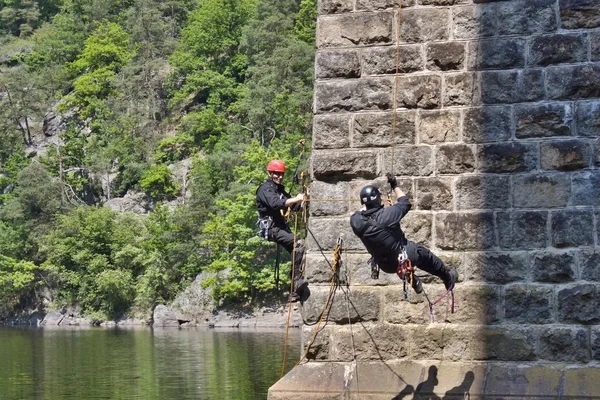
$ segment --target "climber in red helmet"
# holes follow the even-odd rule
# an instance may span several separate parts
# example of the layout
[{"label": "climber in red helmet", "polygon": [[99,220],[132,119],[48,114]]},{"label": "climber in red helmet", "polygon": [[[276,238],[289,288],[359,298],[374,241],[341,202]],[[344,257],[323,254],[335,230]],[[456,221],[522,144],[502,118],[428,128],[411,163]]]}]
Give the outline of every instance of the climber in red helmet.
[{"label": "climber in red helmet", "polygon": [[[294,250],[294,237],[283,214],[290,208],[295,211],[299,210],[305,195],[301,193],[294,197],[287,193],[282,183],[286,168],[282,160],[273,160],[268,163],[267,170],[269,177],[256,191],[256,201],[259,217],[258,223],[260,235],[267,240],[275,242],[282,246],[291,254]],[[301,241],[297,239],[293,263],[293,292],[290,296],[290,301],[298,301],[307,283],[301,276],[301,267],[305,249]]]}]

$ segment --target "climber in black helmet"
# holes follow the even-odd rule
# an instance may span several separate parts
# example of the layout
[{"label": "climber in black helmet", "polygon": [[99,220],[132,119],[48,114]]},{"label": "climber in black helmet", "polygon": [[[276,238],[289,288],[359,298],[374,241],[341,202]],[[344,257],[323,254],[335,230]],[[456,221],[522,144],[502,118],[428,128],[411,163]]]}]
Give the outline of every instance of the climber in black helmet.
[{"label": "climber in black helmet", "polygon": [[[260,234],[265,239],[279,244],[292,254],[294,250],[294,236],[291,231],[286,220],[282,214],[289,208],[295,211],[300,210],[305,194],[301,193],[293,198],[286,192],[282,182],[285,171],[285,164],[280,160],[272,160],[267,167],[269,178],[256,191],[256,203],[259,215],[258,223]],[[301,267],[305,250],[301,240],[297,240],[293,262],[293,273],[294,279],[293,292],[290,296],[290,301],[298,301],[307,283],[301,276]]]},{"label": "climber in black helmet", "polygon": [[[400,220],[412,209],[408,198],[397,185],[396,177],[388,174],[387,179],[397,198],[397,202],[391,206],[384,208],[381,199],[381,193],[376,186],[370,185],[363,187],[360,193],[360,200],[363,205],[363,210],[355,212],[351,217],[350,223],[354,233],[359,237],[372,257],[370,261],[372,268],[378,267],[386,273],[397,273],[398,269],[399,259],[404,253],[413,265],[431,274],[441,278],[447,290],[452,290],[458,278],[458,272],[454,268],[448,269],[441,260],[425,247],[417,243],[407,240],[400,226]],[[415,276],[412,283],[413,289],[418,293],[422,292],[422,286],[420,280]]]}]

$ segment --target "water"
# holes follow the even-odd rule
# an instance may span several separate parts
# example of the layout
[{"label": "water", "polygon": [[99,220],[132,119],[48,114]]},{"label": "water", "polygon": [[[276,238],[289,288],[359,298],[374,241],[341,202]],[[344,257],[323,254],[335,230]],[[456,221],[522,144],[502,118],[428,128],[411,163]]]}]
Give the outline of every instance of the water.
[{"label": "water", "polygon": [[[285,336],[285,331],[192,329],[188,330],[166,329],[46,329],[36,328],[28,329],[0,328],[0,400],[138,399],[153,400],[178,399],[266,399],[268,388],[278,380],[281,374]],[[295,329],[289,331],[285,373],[300,359],[300,331]]]}]

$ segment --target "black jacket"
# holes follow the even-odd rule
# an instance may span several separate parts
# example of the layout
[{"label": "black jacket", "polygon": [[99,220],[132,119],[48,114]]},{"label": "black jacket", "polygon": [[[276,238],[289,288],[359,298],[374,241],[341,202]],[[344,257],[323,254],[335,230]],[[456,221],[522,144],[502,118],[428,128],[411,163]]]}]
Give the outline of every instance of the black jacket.
[{"label": "black jacket", "polygon": [[407,240],[400,226],[400,220],[407,214],[411,207],[408,197],[404,196],[399,198],[395,204],[389,207],[382,206],[364,211],[357,211],[351,216],[350,223],[354,232],[361,240],[371,255],[376,259],[397,259],[402,247],[406,245]]},{"label": "black jacket", "polygon": [[[284,229],[288,228],[287,222],[281,213],[281,211],[286,212],[288,207],[285,206],[286,200],[292,197],[285,190],[284,185],[278,185],[269,178],[269,179],[258,188],[256,192],[256,203],[259,215],[260,218],[271,217],[275,226]],[[300,204],[296,203],[291,208],[295,211],[300,208]]]}]

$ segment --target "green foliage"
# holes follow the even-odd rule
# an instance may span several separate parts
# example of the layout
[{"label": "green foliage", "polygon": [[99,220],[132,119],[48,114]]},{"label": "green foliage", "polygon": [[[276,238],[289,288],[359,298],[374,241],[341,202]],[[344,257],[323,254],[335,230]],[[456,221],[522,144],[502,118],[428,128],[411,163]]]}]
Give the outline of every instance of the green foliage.
[{"label": "green foliage", "polygon": [[192,137],[186,134],[166,138],[159,142],[155,155],[155,160],[160,163],[172,163],[189,157],[194,152],[194,141]]},{"label": "green foliage", "polygon": [[0,315],[12,312],[16,306],[24,300],[24,297],[28,296],[30,292],[37,282],[36,275],[40,269],[36,265],[30,262],[17,260],[0,254]]},{"label": "green foliage", "polygon": [[176,196],[181,190],[180,186],[174,181],[172,173],[167,166],[163,164],[153,166],[145,172],[140,182],[141,188],[154,198],[159,199],[163,196],[168,198]]},{"label": "green foliage", "polygon": [[315,37],[317,14],[317,0],[302,0],[296,19],[293,31],[293,35],[295,39],[314,46],[315,42]]}]

